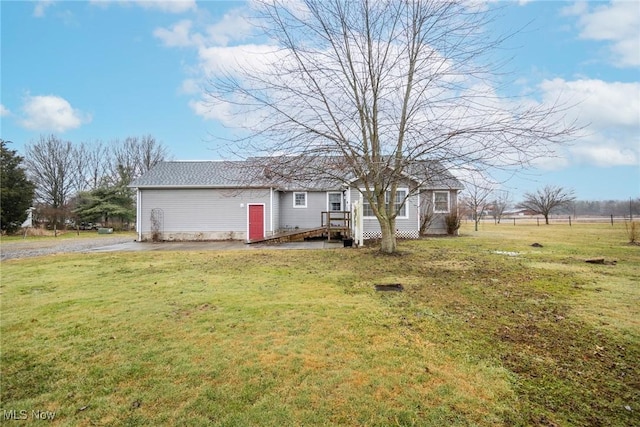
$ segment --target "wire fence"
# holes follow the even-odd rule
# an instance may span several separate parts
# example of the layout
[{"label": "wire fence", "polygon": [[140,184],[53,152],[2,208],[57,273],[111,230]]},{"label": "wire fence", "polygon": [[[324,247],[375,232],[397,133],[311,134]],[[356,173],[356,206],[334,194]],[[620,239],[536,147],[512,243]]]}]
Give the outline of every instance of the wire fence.
[{"label": "wire fence", "polygon": [[[615,224],[628,223],[632,221],[640,221],[640,215],[636,216],[617,216],[613,215],[605,216],[584,216],[554,215],[549,217],[549,224],[564,224],[570,226],[577,224],[609,224],[612,226]],[[499,219],[491,217],[483,217],[479,223],[492,223],[498,225],[536,225],[540,226],[546,224],[544,216],[506,216]],[[466,223],[473,223],[473,219],[466,219]]]}]

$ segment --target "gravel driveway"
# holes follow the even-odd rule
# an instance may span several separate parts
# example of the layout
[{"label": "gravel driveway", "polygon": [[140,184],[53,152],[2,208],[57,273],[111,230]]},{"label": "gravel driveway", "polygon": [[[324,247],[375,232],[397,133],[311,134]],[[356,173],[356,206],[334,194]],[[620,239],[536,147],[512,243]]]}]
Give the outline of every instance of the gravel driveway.
[{"label": "gravel driveway", "polygon": [[130,236],[96,236],[96,237],[73,239],[54,239],[56,238],[19,241],[4,242],[0,244],[0,260],[4,260],[22,258],[33,257],[58,253],[81,252],[100,247],[118,244],[132,241],[136,237]]},{"label": "gravel driveway", "polygon": [[104,236],[88,237],[90,238],[45,239],[18,241],[13,241],[0,244],[0,260],[34,257],[59,253],[86,252],[137,251],[162,251],[169,250],[173,251],[204,250],[229,250],[312,249],[334,249],[343,247],[342,242],[334,243],[323,241],[312,241],[271,244],[255,244],[249,245],[239,241],[184,242],[140,243],[135,241],[135,235],[123,236]]}]

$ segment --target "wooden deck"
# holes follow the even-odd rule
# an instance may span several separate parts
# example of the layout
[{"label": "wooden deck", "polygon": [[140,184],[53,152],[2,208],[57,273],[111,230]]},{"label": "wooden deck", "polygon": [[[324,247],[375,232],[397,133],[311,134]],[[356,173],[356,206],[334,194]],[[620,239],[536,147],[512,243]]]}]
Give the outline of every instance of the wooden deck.
[{"label": "wooden deck", "polygon": [[278,243],[302,241],[308,238],[321,237],[326,236],[328,241],[339,241],[346,237],[350,237],[351,231],[351,214],[347,211],[325,211],[321,213],[321,226],[316,228],[298,229],[276,234],[259,239],[249,240],[247,243],[251,244],[256,243]]}]

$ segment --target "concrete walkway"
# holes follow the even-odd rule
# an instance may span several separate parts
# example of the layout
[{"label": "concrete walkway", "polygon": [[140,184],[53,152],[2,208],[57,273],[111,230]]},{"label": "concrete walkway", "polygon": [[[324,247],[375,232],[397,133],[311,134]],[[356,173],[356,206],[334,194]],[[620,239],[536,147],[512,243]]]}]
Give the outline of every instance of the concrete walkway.
[{"label": "concrete walkway", "polygon": [[283,243],[275,244],[247,244],[243,242],[235,241],[192,242],[162,242],[158,243],[146,242],[138,242],[133,241],[92,248],[86,252],[116,252],[139,251],[208,251],[231,250],[294,250],[317,249],[336,249],[344,247],[342,242],[312,241]]}]

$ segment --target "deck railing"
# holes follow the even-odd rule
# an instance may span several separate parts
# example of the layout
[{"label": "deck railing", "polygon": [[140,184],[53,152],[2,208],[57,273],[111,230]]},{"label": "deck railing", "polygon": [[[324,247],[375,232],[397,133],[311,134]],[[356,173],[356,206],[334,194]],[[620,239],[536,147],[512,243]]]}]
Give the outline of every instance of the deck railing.
[{"label": "deck railing", "polygon": [[321,226],[326,227],[328,239],[330,241],[338,235],[349,238],[351,234],[351,212],[347,211],[323,211],[321,214]]}]

